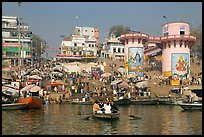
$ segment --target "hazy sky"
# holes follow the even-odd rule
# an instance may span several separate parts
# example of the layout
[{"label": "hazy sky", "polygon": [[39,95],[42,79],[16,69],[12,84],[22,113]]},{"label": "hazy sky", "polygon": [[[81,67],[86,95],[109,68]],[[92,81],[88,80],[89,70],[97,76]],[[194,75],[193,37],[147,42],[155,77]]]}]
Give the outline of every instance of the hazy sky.
[{"label": "hazy sky", "polygon": [[[192,28],[196,28],[202,24],[202,2],[22,2],[21,6],[19,7],[17,2],[2,2],[2,15],[7,16],[16,16],[21,17],[23,22],[28,24],[32,32],[40,36],[48,43],[49,47],[58,49],[60,45],[62,39],[61,35],[70,36],[74,27],[77,26],[91,27],[95,27],[99,28],[99,43],[102,43],[104,41],[104,37],[107,37],[110,29],[114,25],[123,25],[128,27],[132,30],[139,31],[154,36],[161,36],[162,29],[161,28],[164,23],[171,22],[176,22],[182,20],[182,19],[190,24]],[[55,55],[51,51],[48,56]],[[166,15],[166,19],[162,17]]]}]

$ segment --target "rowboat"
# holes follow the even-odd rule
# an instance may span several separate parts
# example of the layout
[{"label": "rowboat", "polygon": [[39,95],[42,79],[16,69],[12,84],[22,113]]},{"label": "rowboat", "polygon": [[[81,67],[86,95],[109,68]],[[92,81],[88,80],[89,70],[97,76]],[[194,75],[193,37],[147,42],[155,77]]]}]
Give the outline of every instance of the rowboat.
[{"label": "rowboat", "polygon": [[202,101],[195,101],[191,103],[180,103],[179,106],[184,110],[202,110]]},{"label": "rowboat", "polygon": [[9,104],[2,104],[2,110],[16,110],[25,109],[27,107],[28,103],[11,103]]},{"label": "rowboat", "polygon": [[86,102],[82,101],[72,101],[71,104],[86,105],[93,105],[93,102],[91,101],[84,101]]},{"label": "rowboat", "polygon": [[131,100],[131,104],[134,105],[158,105],[159,101],[158,103],[158,99],[143,99],[139,100]]},{"label": "rowboat", "polygon": [[111,113],[107,114],[103,113],[94,113],[91,115],[95,118],[103,119],[112,120],[120,118],[119,117],[119,113]]},{"label": "rowboat", "polygon": [[31,97],[27,97],[20,99],[18,99],[18,103],[28,103],[27,107],[28,105],[28,108],[34,109],[33,108],[35,109],[40,108],[43,106],[43,99],[39,98],[41,97],[35,96],[29,96]]},{"label": "rowboat", "polygon": [[117,105],[130,105],[131,104],[131,100],[127,98],[122,98],[124,99],[119,99],[113,102]]}]

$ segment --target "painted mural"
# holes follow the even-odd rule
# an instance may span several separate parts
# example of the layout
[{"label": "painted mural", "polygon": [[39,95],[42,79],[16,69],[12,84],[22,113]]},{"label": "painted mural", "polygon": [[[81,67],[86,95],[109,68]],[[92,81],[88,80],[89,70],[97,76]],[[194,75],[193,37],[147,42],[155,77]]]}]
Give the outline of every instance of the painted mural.
[{"label": "painted mural", "polygon": [[187,74],[189,74],[189,54],[187,53],[172,53],[172,75],[185,76],[186,78]]},{"label": "painted mural", "polygon": [[129,49],[128,47],[128,74],[137,74],[137,76],[142,77],[144,73],[143,71],[143,67],[144,53],[143,48],[134,47],[130,47]]}]

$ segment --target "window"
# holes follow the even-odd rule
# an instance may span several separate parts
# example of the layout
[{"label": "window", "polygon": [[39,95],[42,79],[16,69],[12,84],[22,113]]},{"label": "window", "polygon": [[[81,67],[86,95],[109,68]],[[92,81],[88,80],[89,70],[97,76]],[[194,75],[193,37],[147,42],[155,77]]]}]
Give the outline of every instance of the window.
[{"label": "window", "polygon": [[92,47],[94,47],[94,44],[92,44]]},{"label": "window", "polygon": [[89,44],[89,47],[91,47],[91,44]]},{"label": "window", "polygon": [[185,35],[185,26],[180,26],[180,35]]},{"label": "window", "polygon": [[163,36],[168,36],[168,32],[167,32],[163,34],[165,35]]},{"label": "window", "polygon": [[122,53],[124,53],[124,47],[122,50]]},{"label": "window", "polygon": [[76,52],[73,52],[74,55],[76,55]]},{"label": "window", "polygon": [[117,52],[116,51],[116,48],[113,48],[113,53]]},{"label": "window", "polygon": [[180,35],[185,35],[185,31],[180,31]]},{"label": "window", "polygon": [[118,48],[118,53],[122,52],[121,51],[121,48]]},{"label": "window", "polygon": [[168,27],[164,27],[164,33],[168,32]]},{"label": "window", "polygon": [[77,43],[74,43],[74,46],[77,46]]}]

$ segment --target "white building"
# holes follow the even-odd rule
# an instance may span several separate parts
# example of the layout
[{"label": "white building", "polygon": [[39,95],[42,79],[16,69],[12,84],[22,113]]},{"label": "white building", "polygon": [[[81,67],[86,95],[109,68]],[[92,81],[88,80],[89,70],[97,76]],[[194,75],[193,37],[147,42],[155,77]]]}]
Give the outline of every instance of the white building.
[{"label": "white building", "polygon": [[69,59],[76,60],[80,61],[86,58],[95,59],[97,56],[97,51],[98,49],[96,41],[96,35],[95,31],[99,29],[97,29],[89,27],[75,27],[71,36],[63,39],[60,46],[60,50],[61,50],[60,54],[57,54],[57,58],[61,58],[69,60]]},{"label": "white building", "polygon": [[120,41],[114,34],[115,33],[111,33],[110,37],[109,38],[105,43],[104,45],[104,49],[101,54],[102,54],[101,57],[104,58],[109,57],[107,58],[119,59],[123,59],[124,57],[124,46]]}]

